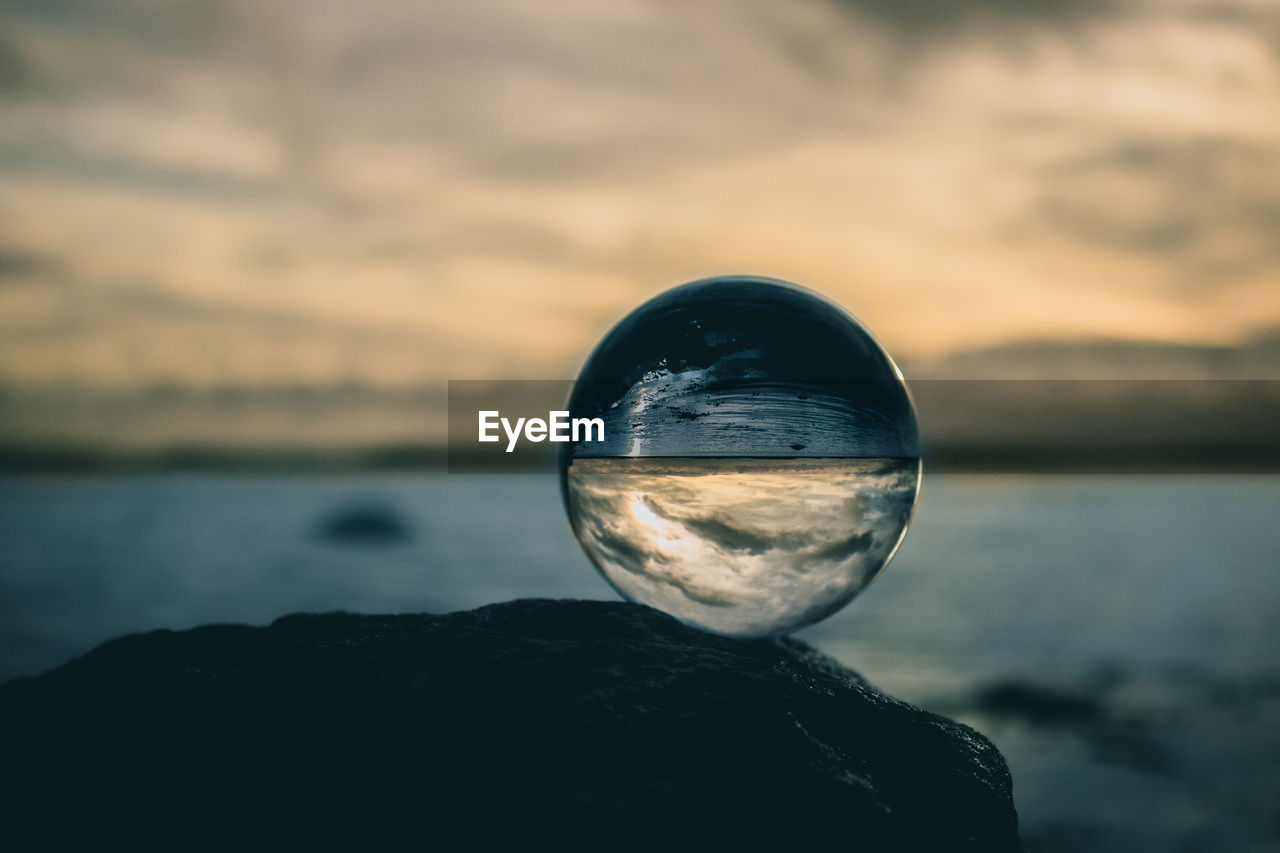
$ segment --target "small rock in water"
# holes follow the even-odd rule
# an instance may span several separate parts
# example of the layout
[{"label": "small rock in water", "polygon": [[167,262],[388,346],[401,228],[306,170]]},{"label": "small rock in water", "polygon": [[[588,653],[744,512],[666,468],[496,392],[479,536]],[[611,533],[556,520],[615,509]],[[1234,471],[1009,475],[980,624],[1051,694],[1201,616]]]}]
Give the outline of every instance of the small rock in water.
[{"label": "small rock in water", "polygon": [[372,503],[347,507],[334,513],[323,522],[320,529],[321,538],[333,542],[357,544],[392,544],[406,541],[411,538],[409,527],[392,508],[381,504]]}]

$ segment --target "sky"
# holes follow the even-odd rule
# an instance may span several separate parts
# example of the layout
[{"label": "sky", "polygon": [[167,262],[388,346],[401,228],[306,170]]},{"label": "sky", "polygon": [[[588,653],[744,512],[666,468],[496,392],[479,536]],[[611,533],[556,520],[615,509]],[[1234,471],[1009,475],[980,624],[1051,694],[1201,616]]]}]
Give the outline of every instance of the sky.
[{"label": "sky", "polygon": [[[930,376],[961,364],[980,373],[1035,352],[1145,352],[1142,373],[1166,371],[1162,352],[1275,352],[1280,308],[1280,11],[1271,0],[957,0],[948,4],[885,0],[575,0],[452,2],[297,0],[0,0],[0,390],[37,396],[124,395],[155,416],[155,388],[178,394],[255,393],[272,389],[373,389],[393,396],[459,378],[571,378],[598,337],[636,305],[670,286],[709,275],[746,272],[794,281],[829,295],[863,320],[903,365]],[[1275,373],[1264,356],[1241,369]]]}]

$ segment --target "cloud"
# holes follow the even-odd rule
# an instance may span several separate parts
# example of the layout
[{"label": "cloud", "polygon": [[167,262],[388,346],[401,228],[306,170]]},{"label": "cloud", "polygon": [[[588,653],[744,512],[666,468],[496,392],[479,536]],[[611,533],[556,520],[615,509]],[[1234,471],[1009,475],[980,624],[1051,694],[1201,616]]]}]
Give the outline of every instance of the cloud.
[{"label": "cloud", "polygon": [[122,152],[85,151],[83,147],[62,139],[40,137],[5,145],[0,142],[0,159],[12,169],[20,171],[27,179],[45,177],[85,187],[102,186],[126,188],[135,192],[159,193],[180,199],[185,203],[238,204],[262,205],[265,201],[277,204],[294,200],[296,189],[279,180],[205,167],[157,162]]},{"label": "cloud", "polygon": [[733,525],[721,518],[713,517],[687,517],[679,520],[683,527],[724,549],[745,552],[749,554],[760,554],[772,548],[781,547],[782,543],[765,534]]},{"label": "cloud", "polygon": [[1280,245],[1274,237],[1280,230],[1280,164],[1271,148],[1258,143],[1207,136],[1173,137],[1137,136],[1110,141],[1103,147],[1048,169],[1039,208],[1046,226],[1089,243],[1141,255],[1166,258],[1182,266],[1184,274],[1167,279],[1171,288],[1200,288],[1206,280],[1225,279],[1280,265]]},{"label": "cloud", "polygon": [[811,559],[822,560],[845,561],[858,554],[864,553],[871,548],[874,540],[873,534],[869,531],[851,536],[846,539],[830,543],[813,551],[810,555]]},{"label": "cloud", "polygon": [[929,0],[830,0],[836,5],[864,18],[883,24],[900,36],[909,39],[928,39],[944,36],[968,35],[984,28],[1002,29],[1029,26],[1061,27],[1114,12],[1132,4],[1123,0],[951,0],[944,2]]},{"label": "cloud", "polygon": [[1098,339],[1020,340],[997,346],[952,353],[943,359],[914,366],[914,375],[920,378],[962,378],[1044,380],[1063,379],[1215,379],[1222,380],[1273,378],[1280,374],[1280,327],[1262,327],[1246,338],[1230,345],[1185,343],[1154,340]]},{"label": "cloud", "polygon": [[18,41],[6,35],[0,35],[0,92],[13,94],[25,91],[31,83],[33,72],[28,60]]},{"label": "cloud", "polygon": [[56,259],[31,251],[0,245],[0,286],[16,281],[22,281],[59,275],[64,272],[64,268]]},{"label": "cloud", "polygon": [[637,575],[642,575],[651,570],[653,566],[669,562],[669,558],[660,553],[646,549],[640,545],[635,540],[613,532],[608,526],[593,519],[587,531],[590,541],[600,549],[605,559],[611,564]]},{"label": "cloud", "polygon": [[173,59],[190,60],[232,47],[251,8],[239,0],[168,0],[158,3],[147,0],[97,0],[88,4],[72,0],[0,0],[0,12],[13,21],[36,26],[47,31],[84,34],[99,42],[132,45]]},{"label": "cloud", "polygon": [[[53,266],[8,266],[0,322],[28,333],[4,343],[0,380],[150,383],[154,381],[438,383],[451,376],[568,377],[603,331],[647,297],[684,280],[736,270],[777,276],[822,290],[860,316],[896,355],[922,361],[1014,340],[1154,339],[1226,346],[1280,320],[1275,232],[1280,218],[1280,51],[1266,3],[1188,3],[830,0],[599,4],[543,3],[429,4],[375,0],[363,5],[135,0],[1,0],[0,80],[20,96],[0,100],[0,209],[8,252]],[[73,276],[90,312],[36,291],[56,275]],[[117,293],[125,282],[193,304],[166,308]]]}]

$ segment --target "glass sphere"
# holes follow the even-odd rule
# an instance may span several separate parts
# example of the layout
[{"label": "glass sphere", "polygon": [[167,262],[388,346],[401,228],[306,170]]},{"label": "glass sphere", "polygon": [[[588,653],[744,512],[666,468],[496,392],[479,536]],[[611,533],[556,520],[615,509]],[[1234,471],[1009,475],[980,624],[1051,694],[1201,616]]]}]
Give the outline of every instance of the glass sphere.
[{"label": "glass sphere", "polygon": [[640,306],[609,332],[589,356],[568,402],[571,418],[601,419],[604,433],[582,430],[560,453],[561,488],[572,529],[591,561],[623,597],[655,607],[702,629],[733,636],[761,636],[788,632],[819,621],[844,606],[882,570],[904,536],[916,500],[920,471],[916,415],[902,376],[886,352],[858,321],[833,302],[796,285],[760,278],[722,276],[677,287]]}]

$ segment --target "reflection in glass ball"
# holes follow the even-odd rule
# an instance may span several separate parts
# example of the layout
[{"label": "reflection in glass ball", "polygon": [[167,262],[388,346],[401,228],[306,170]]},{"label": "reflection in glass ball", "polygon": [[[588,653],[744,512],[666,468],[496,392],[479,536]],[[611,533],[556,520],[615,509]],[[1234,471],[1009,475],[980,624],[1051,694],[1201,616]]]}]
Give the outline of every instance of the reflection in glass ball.
[{"label": "reflection in glass ball", "polygon": [[823,619],[846,604],[882,570],[903,537],[916,499],[920,470],[916,416],[902,377],[885,351],[856,320],[831,301],[793,285],[760,278],[726,277],[695,282],[666,292],[635,310],[606,335],[584,365],[568,406],[572,416],[604,419],[604,440],[566,444],[560,460],[562,489],[572,528],[592,562],[624,597],[653,606],[701,628],[728,635],[755,636],[788,632]]}]

